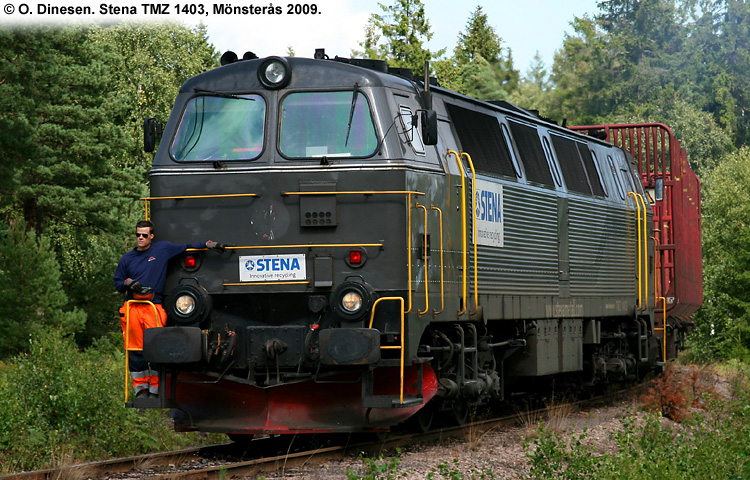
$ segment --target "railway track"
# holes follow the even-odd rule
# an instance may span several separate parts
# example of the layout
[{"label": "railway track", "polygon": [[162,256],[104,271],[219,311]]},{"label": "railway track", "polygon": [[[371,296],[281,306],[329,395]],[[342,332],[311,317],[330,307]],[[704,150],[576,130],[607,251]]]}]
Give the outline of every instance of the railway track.
[{"label": "railway track", "polygon": [[574,407],[580,409],[590,408],[594,405],[611,403],[626,398],[646,384],[642,384],[634,388],[613,392],[608,395],[587,400],[556,404],[550,407],[522,410],[515,406],[512,411],[495,418],[475,420],[460,426],[439,428],[423,433],[392,433],[376,439],[373,434],[369,439],[362,435],[292,436],[259,438],[248,442],[238,442],[222,444],[79,464],[52,469],[32,471],[0,476],[0,480],[40,480],[74,478],[81,479],[131,479],[145,478],[178,480],[247,477],[305,468],[331,461],[362,454],[376,456],[387,450],[476,435],[492,429],[501,429],[516,425],[524,419],[545,418],[553,409]]}]

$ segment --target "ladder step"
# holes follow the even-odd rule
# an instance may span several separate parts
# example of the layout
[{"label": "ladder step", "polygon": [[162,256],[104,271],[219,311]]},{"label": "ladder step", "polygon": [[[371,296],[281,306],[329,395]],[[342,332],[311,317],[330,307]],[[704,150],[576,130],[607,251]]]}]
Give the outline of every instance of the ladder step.
[{"label": "ladder step", "polygon": [[382,358],[378,361],[377,366],[380,367],[385,367],[400,366],[400,359],[382,359]]},{"label": "ladder step", "polygon": [[137,397],[126,403],[124,407],[128,408],[151,409],[158,408],[165,408],[171,405],[162,405],[161,399],[157,397]]},{"label": "ladder step", "polygon": [[384,395],[374,396],[366,397],[362,399],[362,406],[365,408],[406,408],[421,405],[423,402],[423,398],[412,395],[404,397],[403,403],[401,403],[398,395],[394,396]]}]

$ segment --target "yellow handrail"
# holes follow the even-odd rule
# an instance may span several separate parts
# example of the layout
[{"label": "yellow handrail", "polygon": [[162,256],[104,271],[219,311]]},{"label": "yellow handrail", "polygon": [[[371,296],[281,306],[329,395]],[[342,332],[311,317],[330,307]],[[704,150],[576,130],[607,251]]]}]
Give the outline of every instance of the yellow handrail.
[{"label": "yellow handrail", "polygon": [[446,155],[454,155],[459,168],[459,172],[461,177],[461,190],[462,220],[461,224],[462,238],[462,277],[462,297],[464,301],[463,309],[457,312],[457,315],[462,315],[466,312],[467,282],[467,239],[466,216],[465,181],[463,167],[459,154],[455,151],[449,149]]},{"label": "yellow handrail", "polygon": [[424,280],[425,290],[425,302],[426,302],[424,310],[418,310],[418,315],[421,315],[429,311],[429,287],[428,289],[429,281],[428,247],[427,242],[427,208],[417,202],[415,205],[415,208],[421,208],[424,213],[424,221],[423,244],[423,250],[425,274]]},{"label": "yellow handrail", "polygon": [[477,242],[476,223],[477,225],[476,208],[476,174],[471,157],[467,152],[461,152],[461,156],[466,157],[472,173],[472,215],[473,237],[474,270],[474,301],[475,307],[473,312],[469,312],[470,315],[475,314],[478,309],[478,263]]},{"label": "yellow handrail", "polygon": [[433,316],[436,316],[444,311],[444,272],[443,249],[443,215],[441,209],[431,204],[430,209],[437,211],[439,216],[440,252],[440,275],[441,297],[441,309],[437,311],[433,309]]},{"label": "yellow handrail", "polygon": [[[648,268],[647,245],[647,214],[644,200],[640,194],[633,192],[628,192],[628,196],[633,196],[636,204],[637,214],[637,252],[638,274],[638,309],[648,308]],[[643,300],[644,293],[646,298],[645,307]]]},{"label": "yellow handrail", "polygon": [[643,196],[639,194],[638,199],[640,202],[643,209],[643,224],[642,233],[643,237],[644,259],[644,272],[645,284],[644,289],[646,308],[650,307],[649,306],[649,301],[648,296],[649,286],[648,263],[648,238],[647,217],[647,213],[646,204]]},{"label": "yellow handrail", "polygon": [[183,199],[194,199],[217,198],[251,197],[259,197],[259,194],[248,193],[250,194],[228,194],[206,195],[196,195],[174,196],[152,197],[144,197],[140,199],[145,201],[145,219],[149,221],[149,201],[154,200]]},{"label": "yellow handrail", "polygon": [[[355,244],[301,244],[279,245],[264,245],[242,246],[229,246],[223,247],[227,250],[258,249],[274,249],[297,248],[340,248],[351,247],[376,247],[381,248],[385,245],[382,243],[357,243]],[[206,248],[189,248],[185,251],[204,251],[209,250]]]},{"label": "yellow handrail", "polygon": [[360,194],[365,195],[388,194],[409,194],[421,196],[426,194],[425,193],[416,191],[311,191],[309,192],[282,192],[281,196],[293,196],[316,195],[353,195]]},{"label": "yellow handrail", "polygon": [[129,358],[128,351],[142,351],[142,348],[129,348],[129,322],[130,308],[132,303],[149,304],[153,308],[156,320],[157,320],[156,324],[159,325],[159,316],[158,311],[153,303],[148,300],[133,300],[135,299],[126,301],[125,316],[126,325],[125,326],[125,402],[127,402],[129,397],[130,374],[129,369]]},{"label": "yellow handrail", "polygon": [[412,308],[412,274],[411,239],[411,201],[412,195],[410,192],[407,196],[407,282],[408,308],[404,313],[409,313]]},{"label": "yellow handrail", "polygon": [[404,391],[404,353],[405,321],[404,301],[403,297],[381,297],[374,302],[371,313],[371,316],[368,328],[372,329],[373,325],[376,306],[382,301],[396,301],[400,302],[400,346],[381,346],[380,349],[400,349],[400,403],[403,404]]}]

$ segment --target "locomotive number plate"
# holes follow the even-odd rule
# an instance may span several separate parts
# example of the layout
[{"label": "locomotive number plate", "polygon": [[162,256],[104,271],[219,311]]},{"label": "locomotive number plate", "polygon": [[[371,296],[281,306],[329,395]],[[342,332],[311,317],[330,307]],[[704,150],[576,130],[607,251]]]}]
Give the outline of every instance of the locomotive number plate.
[{"label": "locomotive number plate", "polygon": [[284,255],[239,256],[239,276],[241,282],[295,281],[306,279],[306,258],[305,254],[290,254]]}]

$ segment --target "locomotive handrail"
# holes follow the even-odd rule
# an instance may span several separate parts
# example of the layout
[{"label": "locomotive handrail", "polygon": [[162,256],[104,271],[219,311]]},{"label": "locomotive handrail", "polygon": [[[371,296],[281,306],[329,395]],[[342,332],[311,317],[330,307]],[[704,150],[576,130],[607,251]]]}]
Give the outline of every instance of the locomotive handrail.
[{"label": "locomotive handrail", "polygon": [[[633,196],[636,203],[637,215],[637,233],[638,271],[638,309],[648,308],[648,257],[646,252],[647,248],[647,213],[644,199],[640,194],[633,192],[628,192],[628,196]],[[644,308],[642,297],[645,296],[645,306]]]},{"label": "locomotive handrail", "polygon": [[473,312],[469,312],[469,315],[475,315],[478,309],[478,266],[477,239],[476,226],[477,222],[476,209],[476,174],[471,157],[467,152],[461,152],[461,156],[466,157],[472,173],[472,216],[473,238],[474,270],[474,299],[475,307]]},{"label": "locomotive handrail", "polygon": [[405,321],[404,301],[403,297],[381,297],[376,300],[373,305],[369,324],[368,328],[372,329],[374,321],[376,306],[382,301],[396,301],[400,302],[400,346],[380,346],[381,350],[390,349],[400,349],[400,403],[403,404],[404,391],[404,347]]},{"label": "locomotive handrail", "polygon": [[423,243],[423,250],[425,273],[425,279],[424,283],[425,287],[425,310],[418,310],[418,315],[421,315],[429,311],[429,269],[428,258],[427,229],[427,208],[417,202],[415,205],[415,208],[421,208],[424,213],[424,220]]},{"label": "locomotive handrail", "polygon": [[259,194],[250,193],[248,194],[227,194],[205,195],[194,195],[174,196],[152,197],[144,197],[139,200],[144,200],[145,206],[145,219],[149,221],[149,206],[148,202],[152,200],[184,199],[194,199],[217,198],[224,198],[247,197],[259,197]]},{"label": "locomotive handrail", "polygon": [[461,316],[466,312],[467,280],[466,276],[467,264],[467,251],[466,218],[465,181],[463,167],[458,152],[448,149],[447,154],[455,156],[458,165],[461,178],[461,199],[462,216],[461,220],[462,242],[462,297],[464,301],[463,309],[459,310],[456,315]]},{"label": "locomotive handrail", "polygon": [[[224,250],[260,249],[273,249],[296,248],[331,248],[374,247],[383,248],[385,243],[356,243],[354,244],[300,244],[278,245],[263,245],[241,246],[225,246]],[[207,251],[209,248],[189,248],[185,251]]]},{"label": "locomotive handrail", "polygon": [[146,300],[138,300],[133,299],[126,301],[125,316],[125,359],[125,402],[127,403],[129,396],[129,382],[130,378],[129,371],[129,358],[128,351],[142,351],[142,348],[131,348],[129,345],[129,320],[131,304],[135,303],[146,304],[150,305],[154,311],[154,314],[157,321],[157,325],[161,326],[159,320],[160,318],[157,310],[153,302]]},{"label": "locomotive handrail", "polygon": [[291,196],[314,195],[354,195],[358,194],[365,195],[388,194],[405,194],[422,196],[426,193],[415,191],[311,191],[309,192],[282,192],[281,196]]},{"label": "locomotive handrail", "polygon": [[430,207],[431,210],[437,210],[439,217],[439,225],[440,247],[440,274],[441,296],[441,309],[437,311],[433,309],[433,316],[436,316],[444,311],[444,272],[443,249],[443,215],[441,209],[431,204]]}]

